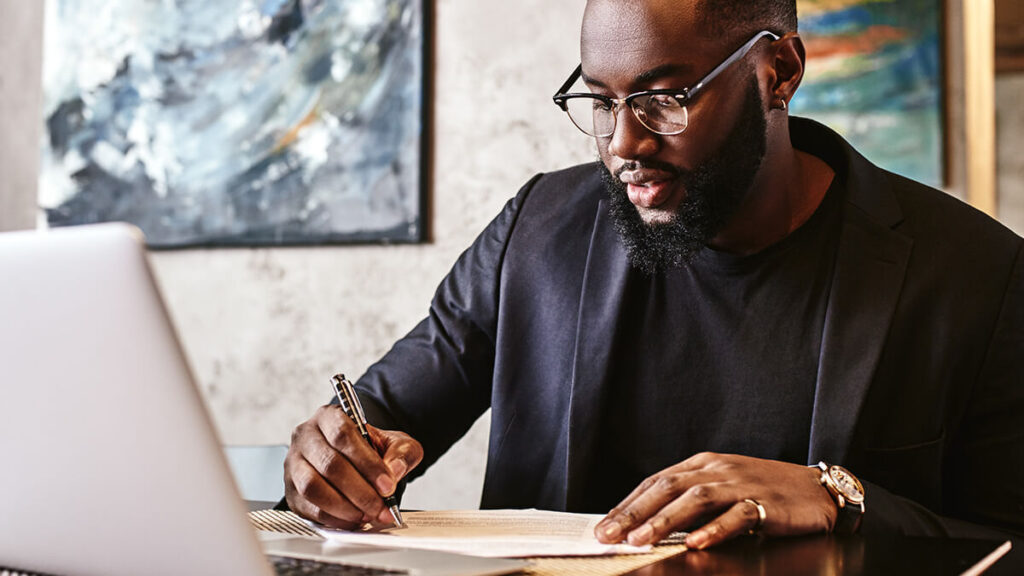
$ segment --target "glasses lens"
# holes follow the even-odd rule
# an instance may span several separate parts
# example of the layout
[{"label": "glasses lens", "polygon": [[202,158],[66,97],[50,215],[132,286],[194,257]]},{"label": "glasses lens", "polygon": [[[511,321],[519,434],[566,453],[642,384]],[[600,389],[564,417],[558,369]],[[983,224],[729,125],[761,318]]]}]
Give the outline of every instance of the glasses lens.
[{"label": "glasses lens", "polygon": [[632,103],[632,107],[638,119],[653,132],[664,135],[674,135],[684,132],[688,125],[688,112],[686,106],[682,105],[676,96],[670,95],[655,94],[636,98]]},{"label": "glasses lens", "polygon": [[589,96],[577,96],[566,99],[567,110],[571,120],[579,129],[590,136],[601,137],[609,136],[614,132],[615,116],[613,108],[601,99]]}]

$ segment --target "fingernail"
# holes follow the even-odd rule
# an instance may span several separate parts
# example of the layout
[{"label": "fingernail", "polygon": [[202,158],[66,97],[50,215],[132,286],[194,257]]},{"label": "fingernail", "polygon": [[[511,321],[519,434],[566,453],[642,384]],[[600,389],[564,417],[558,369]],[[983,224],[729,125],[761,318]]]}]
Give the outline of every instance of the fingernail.
[{"label": "fingernail", "polygon": [[685,542],[687,547],[695,549],[702,549],[706,545],[707,539],[706,533],[702,532],[693,532],[686,537]]},{"label": "fingernail", "polygon": [[387,524],[389,525],[393,523],[393,519],[388,508],[385,507],[377,517],[377,522],[383,524]]},{"label": "fingernail", "polygon": [[638,546],[647,544],[653,535],[653,527],[649,524],[645,524],[633,531],[629,535],[629,542],[633,545]]},{"label": "fingernail", "polygon": [[376,481],[376,485],[380,494],[383,496],[389,496],[395,491],[395,483],[388,474],[381,474]]},{"label": "fingernail", "polygon": [[621,534],[622,528],[617,522],[612,522],[603,529],[603,534],[607,539],[612,540],[618,540]]},{"label": "fingernail", "polygon": [[407,470],[407,467],[404,461],[400,459],[392,461],[388,465],[388,466],[394,478],[403,478]]}]

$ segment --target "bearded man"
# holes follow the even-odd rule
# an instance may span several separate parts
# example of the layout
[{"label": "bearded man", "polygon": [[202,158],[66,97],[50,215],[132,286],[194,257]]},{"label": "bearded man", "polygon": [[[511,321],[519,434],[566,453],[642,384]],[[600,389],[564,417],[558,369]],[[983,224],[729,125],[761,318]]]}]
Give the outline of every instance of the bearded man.
[{"label": "bearded man", "polygon": [[1024,261],[1022,239],[991,219],[939,191],[876,168],[827,127],[789,116],[788,105],[803,78],[805,59],[793,0],[589,0],[583,21],[580,66],[553,98],[579,128],[595,138],[600,162],[534,177],[463,254],[438,289],[428,316],[357,383],[382,457],[365,445],[338,406],[326,406],[296,429],[286,465],[287,502],[297,513],[332,526],[353,527],[364,521],[391,522],[381,499],[438,458],[489,407],[492,421],[482,508],[525,507],[607,513],[596,534],[604,542],[652,543],[677,529],[691,530],[686,544],[699,549],[754,530],[768,536],[830,532],[1003,537],[1024,533]]}]

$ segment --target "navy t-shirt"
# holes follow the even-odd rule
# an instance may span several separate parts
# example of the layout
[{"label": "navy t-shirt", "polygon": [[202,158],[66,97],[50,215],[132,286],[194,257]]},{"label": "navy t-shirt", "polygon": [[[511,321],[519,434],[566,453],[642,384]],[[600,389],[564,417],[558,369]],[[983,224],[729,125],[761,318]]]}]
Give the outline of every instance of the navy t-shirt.
[{"label": "navy t-shirt", "polygon": [[627,496],[645,477],[705,450],[800,463],[806,462],[823,327],[840,226],[841,186],[836,179],[809,221],[783,240],[758,253],[742,257],[705,248],[690,265],[651,277],[633,271],[626,290],[623,320],[612,347],[611,385],[604,408],[598,452],[586,501],[598,507],[592,512],[605,512]]}]

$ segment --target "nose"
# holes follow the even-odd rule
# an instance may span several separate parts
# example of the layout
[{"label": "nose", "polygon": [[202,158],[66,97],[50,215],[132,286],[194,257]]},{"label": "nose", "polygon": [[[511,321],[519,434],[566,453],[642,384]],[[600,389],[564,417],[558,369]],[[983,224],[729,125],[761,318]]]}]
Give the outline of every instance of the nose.
[{"label": "nose", "polygon": [[608,141],[608,153],[623,160],[630,160],[646,158],[651,156],[657,152],[659,145],[658,136],[645,127],[635,115],[628,105],[620,105],[616,111],[616,122],[614,130]]}]

